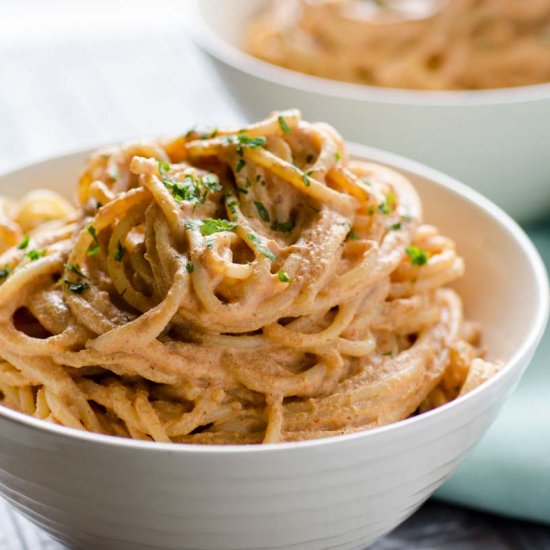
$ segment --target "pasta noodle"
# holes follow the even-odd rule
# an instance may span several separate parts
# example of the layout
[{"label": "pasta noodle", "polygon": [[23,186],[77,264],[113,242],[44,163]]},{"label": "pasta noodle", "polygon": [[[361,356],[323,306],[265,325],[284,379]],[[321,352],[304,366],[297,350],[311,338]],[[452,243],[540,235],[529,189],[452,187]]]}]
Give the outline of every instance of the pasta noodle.
[{"label": "pasta noodle", "polygon": [[436,407],[466,393],[490,377],[497,367],[481,358],[478,327],[463,320],[460,297],[446,285],[462,275],[464,266],[451,241],[429,225],[421,224],[421,204],[409,181],[391,169],[350,158],[341,137],[329,125],[305,123],[297,111],[285,111],[239,130],[191,130],[182,137],[130,144],[92,154],[78,183],[78,207],[47,191],[32,192],[19,201],[2,202],[0,273],[0,397],[3,405],[48,421],[81,430],[159,442],[230,444],[291,441],[325,437],[384,425]]},{"label": "pasta noodle", "polygon": [[502,88],[550,82],[550,0],[287,0],[270,2],[266,11],[253,19],[248,30],[245,48],[253,55],[271,63],[302,72],[331,79],[385,87],[438,90]]}]

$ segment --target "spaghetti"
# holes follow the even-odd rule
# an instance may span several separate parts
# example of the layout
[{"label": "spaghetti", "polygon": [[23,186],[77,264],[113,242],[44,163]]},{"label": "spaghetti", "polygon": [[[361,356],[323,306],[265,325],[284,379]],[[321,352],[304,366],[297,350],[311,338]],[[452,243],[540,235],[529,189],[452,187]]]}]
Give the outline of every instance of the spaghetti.
[{"label": "spaghetti", "polygon": [[462,395],[488,378],[497,367],[480,358],[478,329],[463,320],[461,302],[455,291],[443,287],[463,274],[463,263],[452,242],[431,226],[421,224],[421,204],[409,181],[389,168],[349,158],[341,137],[329,125],[305,123],[297,111],[286,111],[237,131],[193,129],[177,139],[132,144],[97,152],[89,159],[78,184],[78,207],[47,191],[33,192],[17,203],[5,200],[1,208],[0,305],[0,397],[4,405],[36,417],[76,429],[153,441],[216,444],[276,442],[318,438],[381,426],[436,407]]},{"label": "spaghetti", "polygon": [[245,48],[253,55],[271,63],[301,72],[332,79],[385,87],[437,90],[502,88],[550,82],[550,0],[370,0],[291,0],[271,2],[267,10],[253,20],[249,27]]}]

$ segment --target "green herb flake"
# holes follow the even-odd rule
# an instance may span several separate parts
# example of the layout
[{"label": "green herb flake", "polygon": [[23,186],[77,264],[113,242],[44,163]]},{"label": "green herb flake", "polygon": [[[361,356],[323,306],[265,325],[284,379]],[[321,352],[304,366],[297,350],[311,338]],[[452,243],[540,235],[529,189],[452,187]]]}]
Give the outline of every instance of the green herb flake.
[{"label": "green herb flake", "polygon": [[21,250],[22,250],[26,249],[29,243],[30,239],[30,238],[27,234],[23,239],[21,243],[16,247]]},{"label": "green herb flake", "polygon": [[65,264],[64,263],[64,268],[68,271],[69,271],[85,279],[87,279],[87,278],[81,271],[78,265],[68,264],[69,263]]},{"label": "green herb flake", "polygon": [[68,289],[72,292],[76,294],[81,294],[86,290],[90,288],[88,283],[83,282],[79,282],[75,283],[68,280],[69,279],[64,279],[64,283]]},{"label": "green herb flake", "polygon": [[290,277],[289,277],[285,271],[281,270],[280,270],[278,274],[278,280],[284,283],[290,283],[291,281]]},{"label": "green herb flake", "polygon": [[389,215],[391,211],[390,205],[387,199],[385,201],[379,204],[378,206],[378,210],[385,215]]},{"label": "green herb flake", "polygon": [[416,266],[420,266],[425,265],[428,261],[429,256],[427,252],[418,247],[414,246],[409,246],[406,248],[406,252],[411,261],[412,265]]},{"label": "green herb flake", "polygon": [[32,249],[23,255],[27,257],[32,261],[35,261],[42,257],[46,255],[47,251],[48,250],[41,250],[41,251]]},{"label": "green herb flake", "polygon": [[167,173],[170,171],[171,167],[170,163],[166,161],[160,160],[158,162],[158,166],[159,172],[162,178],[166,178],[167,177]]},{"label": "green herb flake", "polygon": [[389,356],[389,357],[393,356],[393,352],[391,351],[387,351],[381,354],[384,356]]},{"label": "green herb flake", "polygon": [[10,272],[10,268],[7,266],[3,267],[5,268],[0,269],[0,279],[4,279],[7,278]]},{"label": "green herb flake", "polygon": [[188,261],[186,265],[186,269],[189,274],[193,273],[194,269],[194,264],[190,261]]},{"label": "green herb flake", "polygon": [[264,222],[269,223],[270,221],[270,216],[268,211],[262,203],[258,201],[255,201],[254,203],[259,214],[261,218]]},{"label": "green herb flake", "polygon": [[208,236],[218,232],[229,231],[233,231],[237,226],[237,224],[228,220],[222,219],[203,219],[200,228],[201,234],[204,236]]},{"label": "green herb flake", "polygon": [[199,180],[200,184],[208,190],[213,192],[222,190],[222,186],[219,182],[219,177],[214,174],[208,174],[200,177]]},{"label": "green herb flake", "polygon": [[97,239],[97,234],[95,229],[92,225],[88,225],[87,228],[88,233],[91,235],[95,243],[99,244],[98,237]]},{"label": "green herb flake", "polygon": [[280,127],[284,134],[289,135],[292,133],[292,129],[291,129],[282,115],[278,115],[278,123]]},{"label": "green herb flake", "polygon": [[96,209],[99,210],[103,205],[103,203],[99,201],[96,201]]},{"label": "green herb flake", "polygon": [[374,216],[375,211],[374,207],[370,206],[369,205],[367,212],[368,210],[368,214],[372,216],[373,214]]},{"label": "green herb flake", "polygon": [[347,238],[351,240],[359,240],[360,238],[357,234],[353,229],[350,229],[349,234],[348,232]]},{"label": "green herb flake", "polygon": [[251,137],[247,135],[238,135],[237,138],[239,144],[247,146],[253,149],[260,148],[265,146],[267,142],[266,138],[262,136],[255,137]]},{"label": "green herb flake", "polygon": [[219,131],[217,127],[212,129],[206,129],[201,133],[200,138],[201,140],[211,139],[215,138],[218,134]]},{"label": "green herb flake", "polygon": [[119,240],[117,243],[117,249],[114,258],[116,262],[121,262],[126,252],[126,249]]},{"label": "green herb flake", "polygon": [[91,225],[90,224],[87,228],[88,233],[92,236],[93,240],[96,244],[94,246],[90,247],[86,254],[89,256],[93,256],[100,252],[101,248],[98,240],[97,235],[95,228]]},{"label": "green herb flake", "polygon": [[196,129],[196,127],[198,126],[194,125],[184,134],[184,138],[188,138],[195,133]]},{"label": "green herb flake", "polygon": [[268,249],[260,238],[255,234],[251,232],[247,234],[248,239],[252,242],[260,253],[272,261],[275,261],[276,259],[275,255]]},{"label": "green herb flake", "polygon": [[310,177],[313,172],[314,171],[308,171],[303,174],[302,179],[306,187],[309,187],[311,184]]},{"label": "green herb flake", "polygon": [[243,187],[236,186],[236,189],[238,193],[243,194],[248,194],[248,190],[245,188],[241,188]]},{"label": "green herb flake", "polygon": [[396,231],[401,230],[402,227],[401,222],[397,222],[389,226],[389,230],[392,231]]},{"label": "green herb flake", "polygon": [[336,161],[340,161],[341,157],[341,155],[340,151],[336,151],[335,153],[335,157]]},{"label": "green herb flake", "polygon": [[235,169],[236,173],[238,173],[246,166],[246,162],[245,160],[241,158],[238,162]]},{"label": "green herb flake", "polygon": [[287,233],[288,232],[292,231],[295,225],[294,219],[290,218],[289,220],[282,222],[278,221],[274,221],[271,226],[271,229],[274,230]]}]

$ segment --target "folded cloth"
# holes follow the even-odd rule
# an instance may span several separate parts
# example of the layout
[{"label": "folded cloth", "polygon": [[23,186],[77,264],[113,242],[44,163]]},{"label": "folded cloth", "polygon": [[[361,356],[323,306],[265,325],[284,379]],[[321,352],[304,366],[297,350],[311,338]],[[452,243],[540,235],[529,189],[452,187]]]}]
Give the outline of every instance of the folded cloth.
[{"label": "folded cloth", "polygon": [[[532,362],[514,394],[505,406],[497,420],[480,443],[455,473],[436,494],[436,498],[471,507],[524,519],[550,523],[550,327],[546,333]],[[550,226],[532,229],[528,231],[550,271]]]}]

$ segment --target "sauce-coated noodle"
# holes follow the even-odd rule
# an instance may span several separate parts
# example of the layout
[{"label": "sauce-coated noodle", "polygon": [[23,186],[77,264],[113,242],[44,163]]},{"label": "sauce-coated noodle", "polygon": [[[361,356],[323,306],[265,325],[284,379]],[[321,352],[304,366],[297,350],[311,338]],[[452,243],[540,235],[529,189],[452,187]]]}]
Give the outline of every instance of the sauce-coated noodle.
[{"label": "sauce-coated noodle", "polygon": [[420,200],[408,181],[393,170],[374,164],[350,159],[340,136],[329,125],[305,123],[297,111],[286,111],[237,131],[193,130],[178,139],[133,144],[94,153],[89,160],[79,182],[77,208],[51,193],[33,192],[18,203],[6,200],[1,204],[0,311],[0,396],[4,405],[45,420],[78,429],[147,440],[215,444],[277,442],[318,438],[380,426],[444,404],[477,386],[493,373],[496,367],[480,358],[478,329],[463,321],[461,301],[454,291],[443,287],[463,274],[463,263],[452,242],[430,225],[422,225]]},{"label": "sauce-coated noodle", "polygon": [[438,90],[499,88],[550,82],[550,0],[272,0],[266,11],[253,19],[248,29],[245,49],[253,55],[271,63],[301,72],[332,79],[385,87]]}]

